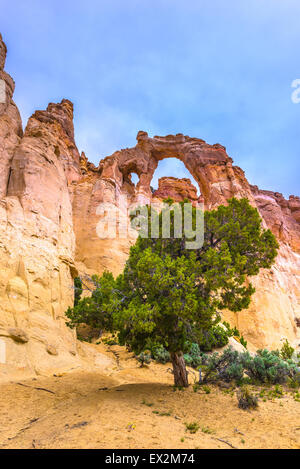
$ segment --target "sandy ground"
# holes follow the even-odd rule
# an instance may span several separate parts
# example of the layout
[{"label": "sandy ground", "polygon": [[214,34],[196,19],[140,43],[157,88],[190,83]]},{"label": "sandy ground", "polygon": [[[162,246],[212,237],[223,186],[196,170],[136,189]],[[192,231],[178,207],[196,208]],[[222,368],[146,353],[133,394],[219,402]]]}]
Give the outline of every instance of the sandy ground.
[{"label": "sandy ground", "polygon": [[[0,448],[145,448],[192,448],[226,448],[231,449],[231,445],[236,448],[300,448],[300,402],[295,401],[292,394],[286,394],[280,399],[260,401],[258,410],[244,411],[238,408],[235,394],[210,385],[211,392],[207,394],[201,390],[195,393],[192,386],[183,391],[173,389],[169,365],[152,364],[148,367],[140,368],[135,359],[121,347],[99,345],[98,349],[117,360],[116,365],[109,374],[93,373],[73,373],[60,376],[44,377],[18,383],[4,384],[0,386]],[[185,423],[197,422],[200,428],[194,435],[186,431]]]}]

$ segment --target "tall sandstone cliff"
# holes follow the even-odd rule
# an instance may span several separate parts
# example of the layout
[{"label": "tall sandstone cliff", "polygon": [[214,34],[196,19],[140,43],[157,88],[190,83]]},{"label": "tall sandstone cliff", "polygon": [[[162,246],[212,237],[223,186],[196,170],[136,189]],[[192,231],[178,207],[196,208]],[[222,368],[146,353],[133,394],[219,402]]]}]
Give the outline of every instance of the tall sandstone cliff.
[{"label": "tall sandstone cliff", "polygon": [[[150,184],[160,159],[175,157],[181,160],[199,185],[201,197],[206,209],[214,208],[231,197],[247,197],[258,209],[266,226],[270,227],[280,243],[280,253],[271,271],[263,271],[254,281],[257,289],[249,310],[238,313],[225,313],[225,317],[239,328],[253,347],[279,347],[281,338],[287,338],[297,347],[300,342],[300,198],[292,196],[286,201],[281,194],[261,190],[249,184],[242,170],[234,166],[224,147],[218,144],[209,145],[203,140],[182,135],[150,138],[145,131],[137,134],[137,146],[119,151],[101,161],[98,168],[88,161],[83,152],[80,156],[74,140],[73,105],[67,99],[58,104],[50,104],[45,111],[36,111],[29,120],[23,134],[19,112],[13,100],[14,82],[4,70],[6,48],[0,35],[0,79],[5,81],[6,100],[0,104],[0,375],[8,377],[20,374],[48,373],[58,369],[71,369],[81,364],[82,355],[88,355],[76,341],[74,333],[65,326],[64,312],[73,302],[73,278],[77,275],[100,273],[107,269],[116,274],[122,270],[135,237],[101,239],[96,232],[100,217],[99,207],[104,202],[123,210],[125,196],[128,204],[158,203],[167,196],[181,201],[187,196],[193,203],[197,201],[197,192],[188,179],[161,178],[157,192],[152,193]],[[135,186],[131,180],[131,173],[137,173],[140,182]]]},{"label": "tall sandstone cliff", "polygon": [[72,368],[81,364],[75,335],[65,324],[64,312],[73,302],[73,278],[77,273],[74,262],[75,252],[75,240],[72,215],[72,185],[81,178],[80,159],[74,140],[73,115],[73,104],[65,99],[59,104],[49,104],[46,111],[37,111],[29,120],[23,134],[19,112],[12,99],[14,83],[11,77],[3,71],[6,53],[6,48],[0,35],[0,77],[5,80],[6,98],[5,103],[0,104],[0,380],[14,376],[28,376]]}]

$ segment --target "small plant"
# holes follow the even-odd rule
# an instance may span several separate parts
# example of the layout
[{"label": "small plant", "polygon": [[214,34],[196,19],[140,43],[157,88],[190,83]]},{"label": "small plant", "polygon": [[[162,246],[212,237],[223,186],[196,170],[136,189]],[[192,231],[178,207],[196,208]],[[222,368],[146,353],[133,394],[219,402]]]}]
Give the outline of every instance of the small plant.
[{"label": "small plant", "polygon": [[242,346],[243,345],[247,350],[247,342],[242,335],[240,338],[240,342]]},{"label": "small plant", "polygon": [[296,402],[300,402],[300,393],[298,392],[297,391],[294,395],[294,399]]},{"label": "small plant", "polygon": [[185,440],[183,437],[179,440],[182,442],[186,441]]},{"label": "small plant", "polygon": [[199,383],[195,383],[193,386],[193,390],[195,393],[198,392],[199,388],[200,390],[201,385]]},{"label": "small plant", "polygon": [[282,386],[276,384],[273,390],[269,392],[269,396],[272,398],[280,398],[284,395]]},{"label": "small plant", "polygon": [[156,346],[151,349],[152,351],[152,356],[155,361],[159,363],[166,364],[166,363],[171,361],[170,355],[168,351],[162,346]]},{"label": "small plant", "polygon": [[214,430],[213,430],[208,427],[202,427],[201,431],[204,433],[209,434],[213,434],[214,432]]},{"label": "small plant", "polygon": [[280,355],[283,360],[287,360],[291,359],[293,354],[295,350],[289,343],[287,339],[285,339],[285,340],[282,347],[280,351]]},{"label": "small plant", "polygon": [[238,407],[244,410],[253,409],[257,408],[258,406],[258,397],[252,394],[251,393],[247,387],[244,387],[239,390],[237,394],[238,403]]},{"label": "small plant", "polygon": [[110,337],[112,338],[103,338],[102,341],[104,344],[110,346],[119,345],[119,344],[116,338],[114,337]]},{"label": "small plant", "polygon": [[178,390],[179,391],[183,391],[186,389],[182,386],[175,386],[174,384],[173,389],[174,392]]},{"label": "small plant", "polygon": [[150,353],[144,352],[141,352],[136,358],[137,360],[141,365],[142,368],[146,363],[147,365],[151,363],[151,357]]},{"label": "small plant", "polygon": [[148,406],[148,407],[152,407],[154,404],[155,403],[148,402],[143,399],[142,404]]},{"label": "small plant", "polygon": [[299,389],[300,385],[300,373],[298,373],[293,377],[288,378],[288,386],[293,389]]},{"label": "small plant", "polygon": [[195,434],[198,431],[200,427],[198,423],[196,422],[192,422],[190,423],[185,423],[186,429],[187,432],[188,430],[191,434]]},{"label": "small plant", "polygon": [[209,386],[203,385],[202,388],[205,393],[206,394],[210,394],[211,392],[211,390]]},{"label": "small plant", "polygon": [[81,298],[81,296],[83,292],[83,286],[82,281],[80,277],[75,277],[74,280],[74,306],[77,306]]}]

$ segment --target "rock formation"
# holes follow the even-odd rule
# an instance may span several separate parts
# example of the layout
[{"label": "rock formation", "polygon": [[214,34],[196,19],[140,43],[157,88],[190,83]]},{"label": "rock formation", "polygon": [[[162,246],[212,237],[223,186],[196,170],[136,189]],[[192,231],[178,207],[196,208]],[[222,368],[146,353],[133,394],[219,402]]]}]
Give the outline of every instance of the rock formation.
[{"label": "rock formation", "polygon": [[[227,201],[231,197],[247,197],[258,209],[266,226],[270,227],[280,243],[280,252],[272,271],[264,271],[254,280],[257,290],[249,310],[238,313],[225,313],[225,317],[238,327],[253,347],[279,347],[281,339],[286,337],[295,345],[299,345],[300,300],[300,198],[291,195],[288,201],[281,194],[261,190],[249,184],[243,171],[232,164],[232,160],[220,144],[210,145],[203,140],[182,135],[150,138],[146,132],[140,131],[137,136],[137,145],[133,148],[121,150],[102,160],[97,168],[88,161],[84,153],[79,155],[74,138],[72,102],[65,100],[58,104],[49,104],[46,111],[36,111],[29,120],[23,134],[19,112],[12,99],[14,83],[11,77],[3,70],[6,56],[6,48],[0,36],[0,78],[5,81],[6,101],[0,105],[0,374],[7,376],[22,374],[47,373],[59,369],[69,369],[80,364],[81,358],[74,334],[65,325],[64,311],[73,303],[73,278],[78,274],[102,273],[106,268],[116,274],[122,270],[134,239],[126,236],[102,240],[96,230],[103,213],[99,209],[104,203],[125,213],[128,204],[141,204],[159,201],[169,196],[179,201],[187,197],[193,202],[197,201],[197,190],[188,179],[160,178],[158,190],[152,194],[150,184],[159,161],[170,156],[181,160],[199,185],[201,200],[209,210]],[[132,183],[130,175],[134,172],[140,177],[137,186]]]},{"label": "rock formation", "polygon": [[[74,264],[75,244],[72,215],[72,185],[81,177],[79,153],[74,142],[73,115],[73,104],[64,99],[60,104],[49,104],[47,111],[37,111],[29,120],[23,136],[20,115],[12,99],[14,81],[1,69],[1,76],[6,85],[6,101],[0,109],[0,313],[0,339],[1,343],[0,370],[0,379],[8,376],[41,373],[78,366],[77,347],[75,335],[65,324],[64,312],[73,301],[73,278],[77,272]],[[1,65],[4,65],[6,49],[0,38],[0,49]]]},{"label": "rock formation", "polygon": [[187,199],[193,203],[197,203],[199,199],[196,187],[191,183],[190,179],[186,178],[179,179],[174,177],[161,177],[158,182],[158,189],[153,193],[152,198],[157,198],[162,200],[169,197],[173,199],[176,202],[181,202]]}]

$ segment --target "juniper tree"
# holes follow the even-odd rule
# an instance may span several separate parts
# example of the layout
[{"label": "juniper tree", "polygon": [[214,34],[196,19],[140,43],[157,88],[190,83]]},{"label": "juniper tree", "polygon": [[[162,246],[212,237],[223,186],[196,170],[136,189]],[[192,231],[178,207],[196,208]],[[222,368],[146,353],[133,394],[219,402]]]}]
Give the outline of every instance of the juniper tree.
[{"label": "juniper tree", "polygon": [[[276,256],[278,245],[271,231],[263,229],[258,211],[250,205],[247,199],[238,200],[233,198],[229,200],[227,205],[204,213],[204,241],[202,246],[193,250],[186,248],[187,234],[177,239],[174,229],[175,214],[171,208],[171,236],[168,240],[162,237],[161,222],[162,214],[158,215],[160,230],[157,238],[139,236],[135,244],[131,249],[124,271],[116,280],[105,274],[106,296],[102,293],[103,286],[93,296],[87,309],[85,299],[80,301],[74,309],[69,309],[67,314],[73,325],[79,321],[89,323],[91,318],[109,330],[118,331],[120,344],[129,345],[136,354],[146,349],[150,343],[161,345],[169,352],[173,366],[175,386],[188,386],[188,378],[183,355],[187,341],[200,343],[203,335],[219,321],[219,312],[223,309],[238,311],[248,307],[254,290],[249,277],[257,274],[261,268],[270,268]],[[193,207],[192,212],[195,221],[198,209]],[[183,204],[179,205],[183,212]]]}]

